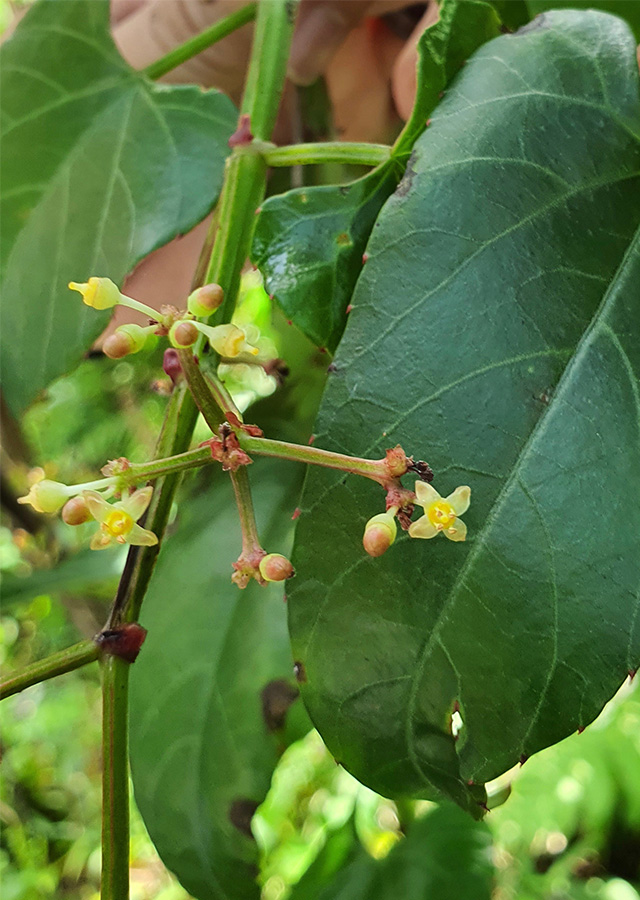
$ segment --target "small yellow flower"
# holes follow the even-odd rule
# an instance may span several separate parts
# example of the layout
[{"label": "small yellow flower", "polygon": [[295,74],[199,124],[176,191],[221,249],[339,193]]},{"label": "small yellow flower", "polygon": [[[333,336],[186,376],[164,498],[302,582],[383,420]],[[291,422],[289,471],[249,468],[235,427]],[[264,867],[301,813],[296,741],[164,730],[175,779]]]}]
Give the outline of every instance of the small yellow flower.
[{"label": "small yellow flower", "polygon": [[25,496],[18,498],[18,503],[23,504],[30,504],[38,513],[57,513],[73,494],[73,489],[66,485],[54,481],[41,478],[31,486],[29,493]]},{"label": "small yellow flower", "polygon": [[92,516],[100,523],[100,528],[91,541],[90,547],[97,550],[104,549],[115,543],[152,546],[158,543],[158,538],[154,533],[139,526],[136,522],[146,510],[150,502],[153,491],[153,487],[149,486],[136,491],[125,499],[110,505],[98,492],[86,490],[83,494]]},{"label": "small yellow flower", "polygon": [[104,277],[97,277],[93,276],[85,283],[69,282],[68,287],[81,293],[83,301],[86,305],[99,310],[111,308],[121,302],[122,297],[121,293],[115,284],[111,279]]},{"label": "small yellow flower", "polygon": [[457,542],[466,540],[467,528],[465,524],[459,517],[466,512],[470,504],[470,488],[466,486],[460,486],[446,498],[442,498],[429,483],[418,481],[415,486],[416,500],[417,504],[423,507],[425,515],[410,525],[409,530],[409,536],[417,538],[430,539],[441,533],[450,540]]}]

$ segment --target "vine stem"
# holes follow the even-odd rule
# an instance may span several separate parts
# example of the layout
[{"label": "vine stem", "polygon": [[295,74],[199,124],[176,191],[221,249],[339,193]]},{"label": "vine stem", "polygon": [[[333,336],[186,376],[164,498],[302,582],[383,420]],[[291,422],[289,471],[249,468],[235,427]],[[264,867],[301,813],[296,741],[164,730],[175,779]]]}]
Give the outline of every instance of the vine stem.
[{"label": "vine stem", "polygon": [[240,9],[217,21],[208,28],[176,47],[168,53],[142,70],[144,75],[153,80],[157,79],[171,71],[254,19],[256,14],[257,3],[250,3]]},{"label": "vine stem", "polygon": [[115,656],[106,656],[102,665],[103,687],[102,739],[103,743],[102,854],[101,900],[129,900],[129,839],[130,835],[129,814],[128,747],[128,689],[129,663]]},{"label": "vine stem", "polygon": [[26,667],[16,675],[4,680],[0,685],[0,700],[15,694],[33,685],[81,667],[98,659],[100,655],[100,650],[93,640],[86,640],[35,662]]},{"label": "vine stem", "polygon": [[[216,282],[224,289],[225,301],[217,315],[219,321],[229,322],[233,312],[243,266],[247,257],[255,225],[255,212],[266,191],[266,164],[262,158],[234,152],[227,160],[222,193],[196,272],[193,289],[207,282]],[[128,664],[116,657],[105,661],[103,684],[103,871],[102,900],[128,900],[128,891],[128,713],[127,696]],[[258,5],[253,47],[241,112],[249,115],[254,136],[262,140],[269,140],[282,93],[296,5],[289,0],[269,0]],[[136,621],[150,580],[179,480],[180,474],[172,473],[163,477],[157,484],[144,524],[158,535],[159,545],[155,547],[131,547],[107,625]],[[197,418],[197,407],[184,382],[175,388],[168,406],[156,453],[158,458],[182,453],[188,449]]]},{"label": "vine stem", "polygon": [[279,147],[272,145],[265,145],[261,150],[262,156],[269,167],[275,167],[329,163],[333,162],[366,166],[376,166],[391,158],[391,147],[386,145],[336,141],[334,142],[304,143]]}]

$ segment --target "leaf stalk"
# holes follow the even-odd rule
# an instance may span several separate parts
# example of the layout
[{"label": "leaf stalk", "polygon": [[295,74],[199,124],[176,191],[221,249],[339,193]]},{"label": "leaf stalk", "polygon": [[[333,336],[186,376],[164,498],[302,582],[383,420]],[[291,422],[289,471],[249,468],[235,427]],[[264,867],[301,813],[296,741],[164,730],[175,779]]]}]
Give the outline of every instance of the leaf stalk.
[{"label": "leaf stalk", "polygon": [[207,49],[214,44],[254,19],[256,14],[257,3],[249,3],[247,5],[214,23],[208,28],[181,44],[142,70],[144,75],[153,80],[159,79],[166,74]]}]

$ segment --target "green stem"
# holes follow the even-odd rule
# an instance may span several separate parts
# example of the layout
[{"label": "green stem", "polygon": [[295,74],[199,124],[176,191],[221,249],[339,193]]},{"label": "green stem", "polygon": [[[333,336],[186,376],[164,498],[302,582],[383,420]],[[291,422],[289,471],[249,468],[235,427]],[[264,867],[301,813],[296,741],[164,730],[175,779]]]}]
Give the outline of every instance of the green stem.
[{"label": "green stem", "polygon": [[135,485],[144,481],[152,480],[167,475],[185,471],[194,468],[198,468],[213,461],[208,447],[198,447],[180,454],[164,458],[152,460],[146,463],[132,464],[119,478],[120,487]]},{"label": "green stem", "polygon": [[242,532],[242,556],[249,556],[255,551],[262,550],[258,534],[248,474],[246,467],[241,467],[234,472],[230,472],[231,479],[236,500]]},{"label": "green stem", "polygon": [[103,779],[102,861],[101,900],[129,900],[129,814],[128,749],[128,689],[129,663],[114,656],[107,656],[103,663],[103,705],[102,722],[103,744]]},{"label": "green stem", "polygon": [[[155,564],[183,468],[192,466],[176,467],[157,480],[144,525],[158,536],[159,544],[152,547],[131,547],[129,551],[110,617],[106,627],[113,627],[123,622],[135,622],[139,619],[141,605]],[[173,392],[168,405],[162,430],[157,443],[156,456],[160,461],[180,455],[189,445],[197,417],[197,408],[184,381]]]},{"label": "green stem", "polygon": [[389,473],[386,467],[385,460],[372,460],[350,456],[317,448],[264,438],[251,436],[243,432],[237,432],[238,440],[241,447],[247,453],[279,458],[338,470],[367,477],[379,483],[384,486],[389,480]]},{"label": "green stem", "polygon": [[388,160],[391,155],[391,148],[385,145],[361,143],[336,142],[305,143],[279,147],[268,145],[262,150],[262,155],[267,165],[273,167],[329,163],[333,162],[365,166],[376,166]]},{"label": "green stem", "polygon": [[[254,552],[262,550],[259,540],[248,474],[245,467],[241,467],[237,470],[229,472],[234,490],[242,532],[242,557],[250,558]],[[190,350],[180,351],[181,366],[197,405],[212,432],[216,434],[223,420],[221,414],[220,399],[213,396],[211,390]],[[213,381],[219,385],[218,380]]]},{"label": "green stem", "polygon": [[239,413],[229,395],[216,377],[211,375],[205,378],[191,350],[187,349],[178,351],[182,370],[184,374],[195,402],[212,432],[215,434],[226,418],[226,413],[230,411],[239,417]]},{"label": "green stem", "polygon": [[259,4],[250,63],[247,75],[241,107],[241,115],[248,115],[252,132],[255,138],[264,141],[269,140],[274,126],[284,85],[290,44],[292,39],[297,5],[297,0],[271,0]]},{"label": "green stem", "polygon": [[[225,299],[218,316],[220,322],[229,322],[234,309],[243,266],[249,255],[256,218],[255,214],[265,194],[267,165],[260,154],[246,153],[240,146],[227,160],[225,182],[219,205],[219,228],[204,283],[218,282],[224,290]],[[285,0],[271,0],[259,4],[254,37],[254,43],[240,115],[249,115],[251,132],[258,141],[268,141],[273,128],[283,88],[296,4]]]},{"label": "green stem", "polygon": [[93,640],[86,640],[35,662],[26,667],[19,673],[0,682],[0,700],[17,693],[32,685],[76,669],[98,659],[100,655],[100,650]]},{"label": "green stem", "polygon": [[151,79],[157,79],[169,72],[230,34],[255,18],[257,3],[250,3],[213,24],[209,27],[177,47],[144,69],[142,73]]}]

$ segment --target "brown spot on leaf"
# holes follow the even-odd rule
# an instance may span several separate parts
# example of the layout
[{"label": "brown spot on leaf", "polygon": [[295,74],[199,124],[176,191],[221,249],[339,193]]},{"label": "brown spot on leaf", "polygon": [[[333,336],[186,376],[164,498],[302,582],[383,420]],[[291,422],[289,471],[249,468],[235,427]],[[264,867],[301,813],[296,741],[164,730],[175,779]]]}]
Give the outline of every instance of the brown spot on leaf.
[{"label": "brown spot on leaf", "polygon": [[340,246],[352,246],[353,242],[347,232],[342,232],[337,235],[336,239],[336,243]]},{"label": "brown spot on leaf", "polygon": [[261,692],[262,715],[268,731],[273,732],[280,731],[284,727],[287,713],[289,708],[299,695],[299,690],[284,679],[277,679],[268,683]]},{"label": "brown spot on leaf", "polygon": [[229,820],[241,833],[250,838],[255,839],[251,830],[251,821],[256,811],[260,804],[249,799],[242,798],[233,801],[229,809]]},{"label": "brown spot on leaf", "polygon": [[305,683],[307,680],[306,670],[304,664],[300,661],[295,661],[294,664],[293,669],[296,680],[300,683]]}]

